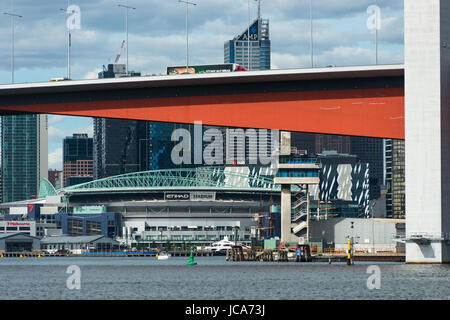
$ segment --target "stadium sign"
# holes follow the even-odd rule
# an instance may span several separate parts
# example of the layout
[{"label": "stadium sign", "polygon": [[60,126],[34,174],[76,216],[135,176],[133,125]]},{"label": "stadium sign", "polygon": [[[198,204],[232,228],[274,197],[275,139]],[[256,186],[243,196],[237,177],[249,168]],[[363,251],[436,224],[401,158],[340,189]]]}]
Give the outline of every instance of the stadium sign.
[{"label": "stadium sign", "polygon": [[216,192],[165,192],[164,195],[164,200],[169,201],[178,201],[182,200],[193,201],[215,201]]}]

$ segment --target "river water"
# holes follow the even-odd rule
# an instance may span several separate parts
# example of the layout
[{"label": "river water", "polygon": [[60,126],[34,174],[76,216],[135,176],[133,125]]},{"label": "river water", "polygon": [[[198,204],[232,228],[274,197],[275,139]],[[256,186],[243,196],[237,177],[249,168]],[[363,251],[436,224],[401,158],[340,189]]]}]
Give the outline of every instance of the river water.
[{"label": "river water", "polygon": [[[0,299],[7,300],[37,299],[68,300],[76,299],[91,300],[127,299],[138,300],[193,300],[279,300],[368,299],[372,300],[435,299],[450,299],[450,265],[409,265],[402,263],[369,263],[357,262],[352,266],[348,266],[344,263],[335,263],[227,262],[224,257],[196,257],[197,266],[187,266],[188,257],[172,257],[164,261],[159,261],[153,257],[83,257],[49,257],[45,258],[0,258]],[[80,289],[69,289],[67,283],[69,278],[77,275],[66,272],[71,265],[77,266],[80,273],[79,281]],[[374,265],[379,268],[379,282],[374,278],[378,273],[367,273],[369,267]]]}]

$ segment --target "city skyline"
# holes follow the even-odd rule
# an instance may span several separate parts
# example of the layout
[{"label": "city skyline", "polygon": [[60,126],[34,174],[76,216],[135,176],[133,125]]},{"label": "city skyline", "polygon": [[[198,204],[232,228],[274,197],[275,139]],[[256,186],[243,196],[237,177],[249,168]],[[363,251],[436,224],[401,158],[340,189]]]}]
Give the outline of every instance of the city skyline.
[{"label": "city skyline", "polygon": [[253,317],[277,318],[303,301],[450,300],[450,273],[450,207],[450,0],[194,0],[48,0],[41,3],[30,0],[5,0],[0,5],[0,40],[5,44],[0,53],[1,166],[0,183],[0,259],[4,285],[0,293],[0,300],[105,300],[169,302],[155,313],[185,317]]},{"label": "city skyline", "polygon": [[[58,1],[49,1],[31,13],[33,6],[29,1],[16,2],[14,11],[23,14],[24,18],[16,25],[15,82],[30,81],[47,81],[52,78],[66,76],[67,59],[65,18],[57,10],[52,14],[51,8],[62,6]],[[168,65],[181,65],[185,60],[183,51],[185,40],[184,19],[173,19],[174,15],[184,16],[184,10],[178,3],[134,0],[129,3],[138,8],[130,19],[130,69],[147,74],[164,74]],[[367,7],[375,2],[363,0],[356,4],[350,1],[333,2],[329,1],[314,5],[314,60],[316,66],[334,65],[375,64],[373,36],[366,26]],[[75,3],[81,8],[81,29],[73,31],[72,44],[72,79],[96,78],[103,65],[114,62],[124,36],[123,12],[116,10],[114,1],[107,1],[105,6],[101,7],[99,1],[88,2],[81,0]],[[211,3],[201,2],[190,14],[190,64],[223,63],[223,43],[241,32],[248,25],[248,14],[247,1],[233,0],[233,3],[222,1]],[[309,35],[309,1],[297,2],[262,2],[262,18],[270,20],[270,36],[272,44],[271,69],[310,67]],[[382,10],[382,28],[379,33],[379,64],[398,63],[403,61],[403,0],[377,2]],[[93,137],[92,118],[87,118],[49,115],[49,168],[62,169],[62,139],[74,133],[87,133]],[[0,83],[8,83],[10,79],[9,50],[0,53],[4,62],[0,66]],[[5,21],[0,24],[0,39],[9,44],[10,24]],[[47,38],[38,34],[38,30],[51,24],[52,44],[45,45]],[[251,20],[257,17],[257,4],[251,1]],[[153,25],[153,19],[148,19],[148,15],[161,23]],[[30,60],[30,47],[34,58]],[[147,31],[144,26],[152,26]],[[97,21],[109,21],[104,24]],[[300,32],[291,32],[296,28]],[[9,9],[9,4],[2,9]],[[390,31],[383,33],[383,28]]]}]

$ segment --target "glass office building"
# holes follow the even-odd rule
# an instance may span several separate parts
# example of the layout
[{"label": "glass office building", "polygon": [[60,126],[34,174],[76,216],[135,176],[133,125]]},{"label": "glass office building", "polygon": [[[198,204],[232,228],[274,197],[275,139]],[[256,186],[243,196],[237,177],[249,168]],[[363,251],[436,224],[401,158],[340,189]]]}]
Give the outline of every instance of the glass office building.
[{"label": "glass office building", "polygon": [[378,138],[360,137],[350,137],[351,147],[351,154],[357,155],[361,162],[369,163],[369,171],[370,179],[369,183],[370,195],[370,200],[375,200],[380,198],[381,194],[381,186],[384,184],[383,179],[384,175],[383,152],[383,139]]},{"label": "glass office building", "polygon": [[68,186],[93,180],[93,138],[89,138],[87,134],[73,134],[73,137],[66,137],[63,141],[63,186]]},{"label": "glass office building", "polygon": [[244,67],[250,70],[268,70],[271,66],[271,45],[269,37],[269,20],[258,18],[245,30],[239,35],[230,40],[225,42],[224,47],[224,63],[235,63]]},{"label": "glass office building", "polygon": [[[335,151],[326,151],[317,156],[317,162],[321,164],[320,181],[318,187],[312,186],[310,192],[313,196],[314,202],[320,199],[320,212],[321,214],[328,210],[328,204],[333,209],[326,214],[330,214],[334,211],[335,217],[340,216],[351,216],[355,213],[354,217],[370,217],[369,192],[370,164],[362,162],[356,155],[344,154],[340,154]],[[314,210],[310,213],[314,215]],[[317,210],[317,204],[314,209]]]},{"label": "glass office building", "polygon": [[[159,122],[148,122],[148,170],[155,170],[179,168],[188,168],[194,166],[194,147],[193,143],[194,139],[194,125],[190,124],[171,123]],[[172,150],[174,150],[181,139],[172,142],[172,133],[177,129],[185,129],[190,133],[191,139],[190,147],[186,151],[191,152],[191,164],[185,164],[183,163],[178,165],[173,163],[172,158]],[[177,138],[175,133],[174,139]]]},{"label": "glass office building", "polygon": [[147,121],[101,118],[94,118],[94,135],[93,139],[94,147],[93,153],[94,159],[94,179],[98,179],[121,174],[147,170],[147,155],[148,151],[147,142]]},{"label": "glass office building", "polygon": [[[94,179],[98,179],[116,175],[140,171],[144,171],[148,169],[147,160],[148,148],[147,144],[148,140],[147,135],[147,121],[103,118],[94,118],[93,123],[94,132],[93,141],[93,175]],[[98,79],[140,76],[140,72],[129,71],[127,75],[125,64],[109,64],[107,68],[103,67],[103,71],[99,72]]]},{"label": "glass office building", "polygon": [[48,132],[47,115],[33,114],[27,115],[2,116],[2,174],[3,202],[11,202],[25,200],[38,197],[40,178],[48,178]]}]

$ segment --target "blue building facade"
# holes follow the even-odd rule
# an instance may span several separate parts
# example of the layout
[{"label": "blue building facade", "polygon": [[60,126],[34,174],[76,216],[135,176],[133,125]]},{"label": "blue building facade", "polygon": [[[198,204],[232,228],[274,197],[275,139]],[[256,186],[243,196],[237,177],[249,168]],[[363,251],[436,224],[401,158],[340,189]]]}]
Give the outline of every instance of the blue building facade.
[{"label": "blue building facade", "polygon": [[[189,131],[191,135],[191,145],[192,147],[194,126],[190,124],[155,122],[148,122],[148,138],[147,142],[148,152],[148,162],[149,166],[148,170],[152,170],[171,169],[183,167],[186,168],[194,166],[184,164],[178,165],[174,164],[171,157],[172,151],[178,143],[178,141],[172,141],[172,133],[177,129],[185,129]],[[193,159],[193,146],[189,151],[191,154],[191,159]]]}]

